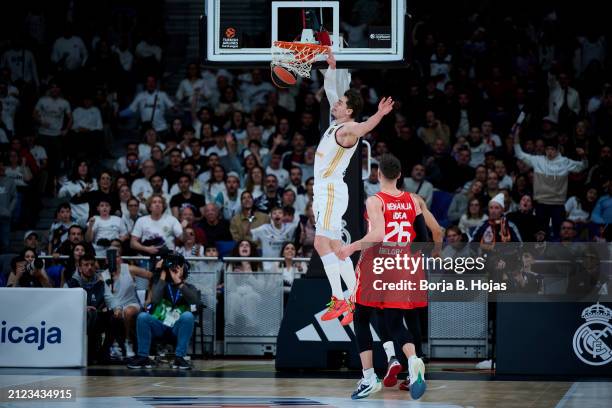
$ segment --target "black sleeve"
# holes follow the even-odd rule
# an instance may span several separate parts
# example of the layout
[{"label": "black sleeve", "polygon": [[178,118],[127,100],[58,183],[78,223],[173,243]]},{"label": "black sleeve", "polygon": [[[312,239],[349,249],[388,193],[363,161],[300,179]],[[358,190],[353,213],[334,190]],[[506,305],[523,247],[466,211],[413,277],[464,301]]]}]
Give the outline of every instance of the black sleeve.
[{"label": "black sleeve", "polygon": [[415,219],[413,225],[416,236],[413,242],[428,242],[428,236],[426,224],[423,215],[419,214]]}]

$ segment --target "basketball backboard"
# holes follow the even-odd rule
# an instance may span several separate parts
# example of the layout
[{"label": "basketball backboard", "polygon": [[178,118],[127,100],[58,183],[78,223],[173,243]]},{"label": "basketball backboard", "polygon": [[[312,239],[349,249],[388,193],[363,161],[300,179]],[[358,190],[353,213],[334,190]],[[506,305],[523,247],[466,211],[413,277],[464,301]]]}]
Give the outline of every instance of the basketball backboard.
[{"label": "basketball backboard", "polygon": [[236,65],[249,66],[270,64],[271,58],[271,48],[273,41],[301,41],[303,28],[314,28],[316,32],[321,25],[329,32],[333,49],[339,66],[348,67],[370,66],[380,64],[388,66],[405,65],[408,38],[405,34],[407,21],[406,0],[347,0],[297,1],[283,0],[279,1],[261,0],[205,0],[205,13],[202,17],[201,46],[201,57],[204,65]]}]

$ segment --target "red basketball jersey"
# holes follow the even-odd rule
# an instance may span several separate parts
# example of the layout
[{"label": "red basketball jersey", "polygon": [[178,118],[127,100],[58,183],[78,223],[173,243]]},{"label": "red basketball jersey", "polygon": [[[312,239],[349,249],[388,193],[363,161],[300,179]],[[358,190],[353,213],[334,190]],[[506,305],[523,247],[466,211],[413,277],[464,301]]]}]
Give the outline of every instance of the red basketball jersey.
[{"label": "red basketball jersey", "polygon": [[[375,251],[362,252],[362,256],[357,266],[358,282],[356,288],[355,301],[360,304],[372,307],[410,309],[427,306],[426,293],[415,293],[412,301],[408,299],[400,300],[391,296],[385,300],[381,299],[380,301],[368,300],[368,288],[364,286],[370,284],[370,279],[361,279],[361,273],[371,273],[372,257],[376,256],[374,252],[384,247],[385,243],[412,243],[415,237],[414,222],[418,214],[415,204],[410,193],[404,192],[396,196],[384,192],[380,192],[375,195],[381,202],[383,209],[385,228],[385,234],[382,246],[375,247]],[[417,282],[425,276],[421,268],[413,275],[406,274],[406,278]],[[410,254],[410,247],[404,247],[403,253]],[[369,221],[367,210],[364,218]],[[419,252],[412,256],[420,256]]]}]

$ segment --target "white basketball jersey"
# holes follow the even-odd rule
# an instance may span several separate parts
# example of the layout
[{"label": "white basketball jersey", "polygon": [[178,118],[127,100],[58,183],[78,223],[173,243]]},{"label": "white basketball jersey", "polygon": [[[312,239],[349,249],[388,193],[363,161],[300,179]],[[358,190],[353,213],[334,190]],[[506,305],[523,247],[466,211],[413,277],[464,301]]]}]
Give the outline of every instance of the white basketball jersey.
[{"label": "white basketball jersey", "polygon": [[332,124],[324,133],[317,148],[314,163],[314,172],[315,182],[328,181],[343,181],[344,174],[350,162],[352,156],[360,142],[349,148],[346,148],[339,145],[336,140],[336,131],[341,128],[344,124]]}]

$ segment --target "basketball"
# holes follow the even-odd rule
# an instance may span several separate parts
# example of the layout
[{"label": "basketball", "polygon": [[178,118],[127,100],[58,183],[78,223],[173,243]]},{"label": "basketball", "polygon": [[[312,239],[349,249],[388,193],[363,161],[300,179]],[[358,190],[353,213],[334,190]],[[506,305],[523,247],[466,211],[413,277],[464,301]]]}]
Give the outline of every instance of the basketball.
[{"label": "basketball", "polygon": [[272,81],[277,87],[282,88],[286,88],[295,85],[297,81],[295,75],[288,70],[280,66],[275,66],[271,68],[271,75]]}]

